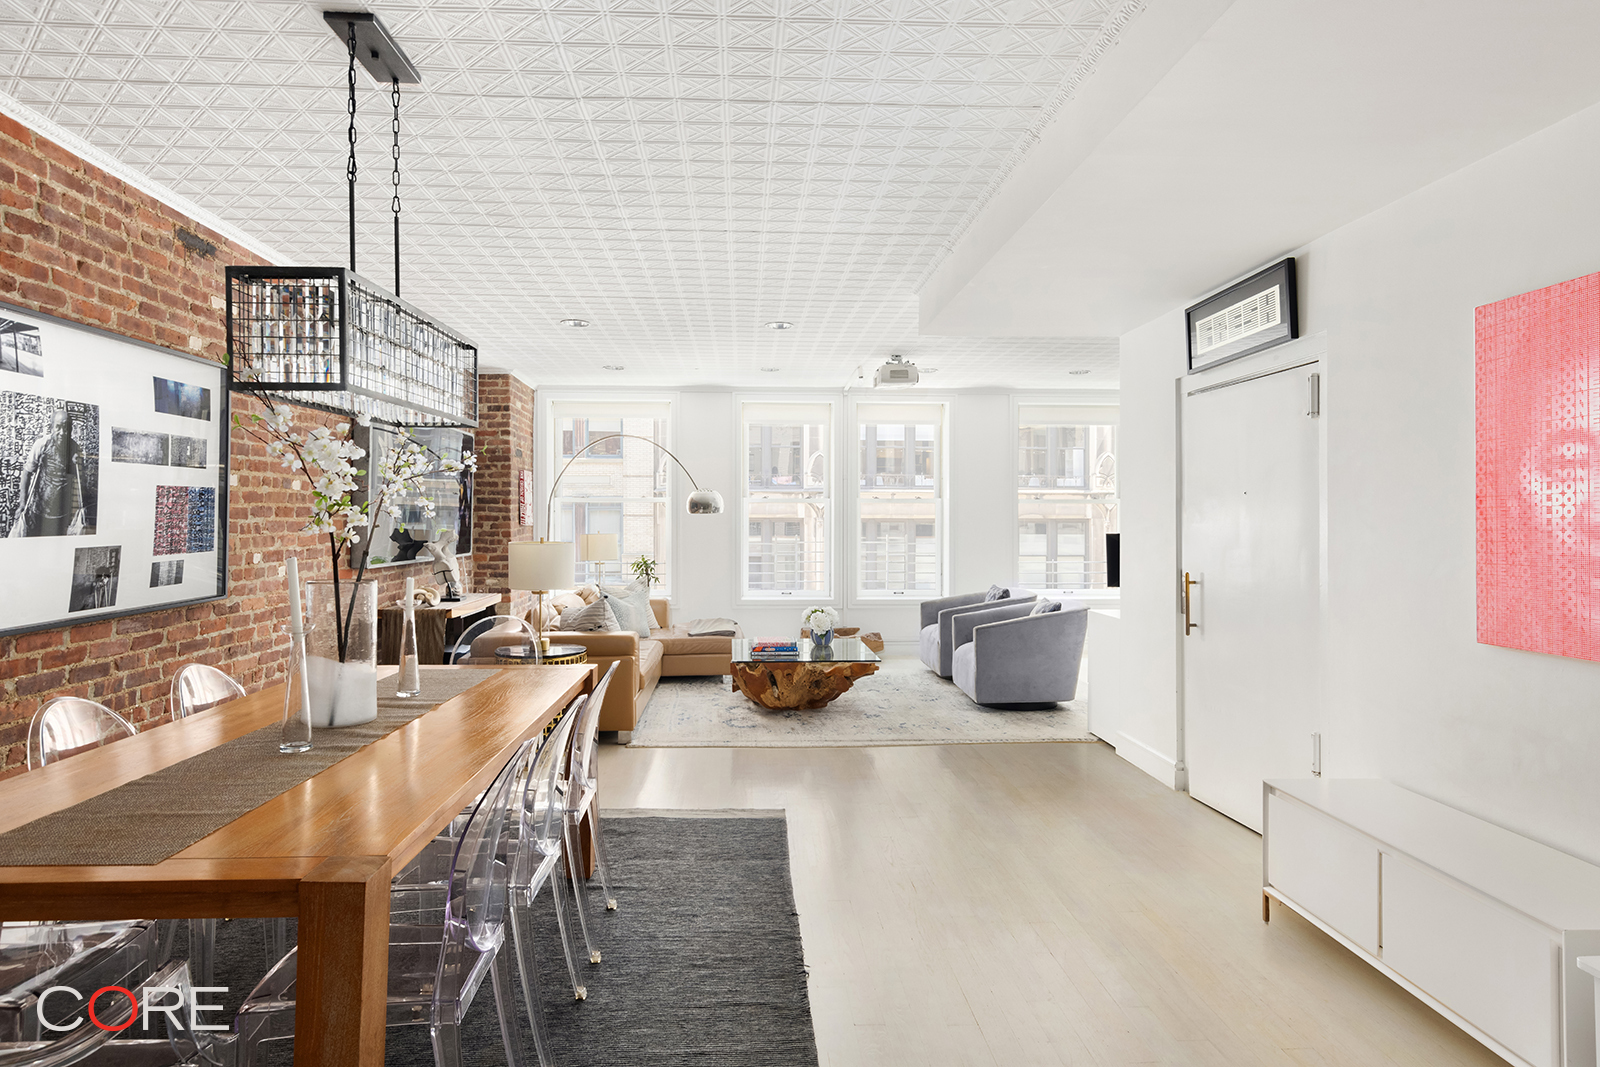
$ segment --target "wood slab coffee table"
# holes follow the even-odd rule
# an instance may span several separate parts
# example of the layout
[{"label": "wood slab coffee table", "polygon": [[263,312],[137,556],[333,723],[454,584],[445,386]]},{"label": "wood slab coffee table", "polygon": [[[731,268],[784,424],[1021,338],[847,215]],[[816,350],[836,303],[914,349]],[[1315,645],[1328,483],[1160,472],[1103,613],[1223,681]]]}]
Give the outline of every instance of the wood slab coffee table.
[{"label": "wood slab coffee table", "polygon": [[855,680],[877,672],[879,656],[857,638],[835,638],[830,648],[817,648],[808,638],[800,640],[797,658],[763,659],[751,655],[751,640],[737,639],[733,640],[731,658],[732,688],[763,707],[773,710],[812,710],[822,708],[851,688]]}]

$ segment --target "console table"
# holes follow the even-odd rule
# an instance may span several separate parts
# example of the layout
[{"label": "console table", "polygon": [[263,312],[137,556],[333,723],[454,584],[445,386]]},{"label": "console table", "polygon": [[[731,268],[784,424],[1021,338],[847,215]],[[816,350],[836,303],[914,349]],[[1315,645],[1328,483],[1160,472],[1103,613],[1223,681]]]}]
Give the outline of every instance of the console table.
[{"label": "console table", "polygon": [[[443,601],[436,606],[415,608],[419,662],[426,664],[442,664],[449,647],[478,616],[490,611],[503,600],[500,593],[468,593],[457,601]],[[380,609],[379,628],[379,664],[391,665],[398,663],[400,638],[403,625],[403,608],[386,606]]]},{"label": "console table", "polygon": [[1264,782],[1263,919],[1268,920],[1273,899],[1292,908],[1505,1059],[1523,1067],[1596,1067],[1596,1003],[1593,981],[1579,969],[1579,957],[1600,955],[1600,868],[1383,780],[1309,779]]}]

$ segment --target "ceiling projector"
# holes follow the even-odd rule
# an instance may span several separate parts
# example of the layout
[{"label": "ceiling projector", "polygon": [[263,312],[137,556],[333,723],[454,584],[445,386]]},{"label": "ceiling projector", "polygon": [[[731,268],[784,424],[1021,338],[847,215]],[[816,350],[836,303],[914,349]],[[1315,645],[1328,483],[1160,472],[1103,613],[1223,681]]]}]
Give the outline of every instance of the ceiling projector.
[{"label": "ceiling projector", "polygon": [[875,387],[908,387],[919,383],[920,375],[914,364],[907,362],[899,355],[891,355],[888,361],[875,372],[873,383]]}]

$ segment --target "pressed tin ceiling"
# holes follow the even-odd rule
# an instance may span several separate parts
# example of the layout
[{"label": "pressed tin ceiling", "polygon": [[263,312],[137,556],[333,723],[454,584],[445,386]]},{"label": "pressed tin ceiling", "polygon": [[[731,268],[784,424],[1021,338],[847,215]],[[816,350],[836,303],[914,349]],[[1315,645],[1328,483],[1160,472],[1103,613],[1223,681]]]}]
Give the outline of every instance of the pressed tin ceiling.
[{"label": "pressed tin ceiling", "polygon": [[[1142,6],[1142,0],[598,0],[534,3],[411,1],[359,6],[378,12],[424,75],[402,95],[403,294],[476,340],[487,366],[516,370],[537,384],[619,381],[604,365],[624,366],[629,384],[844,384],[894,351],[939,371],[926,385],[1114,386],[1117,378],[1113,338],[919,338],[915,291],[1031,142]],[[0,0],[0,92],[301,264],[341,264],[345,259],[345,50],[322,21],[323,5],[298,2]],[[391,285],[389,92],[358,70],[360,272]],[[592,322],[586,330],[559,325],[573,316]],[[763,329],[770,320],[792,320],[792,330]]]}]

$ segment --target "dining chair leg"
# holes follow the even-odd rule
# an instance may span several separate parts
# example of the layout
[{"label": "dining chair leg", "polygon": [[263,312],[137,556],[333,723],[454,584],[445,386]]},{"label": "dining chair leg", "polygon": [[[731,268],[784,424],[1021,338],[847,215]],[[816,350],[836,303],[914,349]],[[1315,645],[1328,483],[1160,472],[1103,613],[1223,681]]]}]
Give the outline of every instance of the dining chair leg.
[{"label": "dining chair leg", "polygon": [[289,950],[288,939],[288,918],[268,919],[263,925],[264,949],[268,970],[286,956]]},{"label": "dining chair leg", "polygon": [[588,814],[591,821],[594,853],[596,868],[600,878],[606,911],[616,911],[618,905],[610,883],[607,858],[603,838],[603,833],[598,814],[598,804],[591,804]]},{"label": "dining chair leg", "polygon": [[436,1019],[430,1027],[430,1034],[433,1046],[436,1067],[462,1067],[462,1055],[459,1025],[453,1022],[442,1022]]},{"label": "dining chair leg", "polygon": [[584,882],[580,869],[582,852],[577,848],[579,831],[576,819],[567,814],[563,820],[564,845],[567,861],[565,865],[570,878],[580,927],[591,965],[601,963],[601,953],[596,949],[588,927],[584,902]]},{"label": "dining chair leg", "polygon": [[586,986],[580,983],[576,964],[577,958],[570,927],[570,920],[567,914],[567,900],[560,884],[561,873],[557,870],[550,877],[548,884],[555,912],[565,960],[574,992],[575,999],[582,1000],[587,998]]},{"label": "dining chair leg", "polygon": [[[491,972],[494,997],[508,1067],[524,1067],[526,1062],[516,1024],[511,967],[506,945],[502,944],[495,956]],[[542,1006],[538,996],[536,977],[530,972],[523,975],[525,986],[530,992],[530,1024],[540,1067],[550,1067]]]},{"label": "dining chair leg", "polygon": [[214,982],[217,919],[188,919],[189,931],[188,956],[195,986],[212,986]]}]

